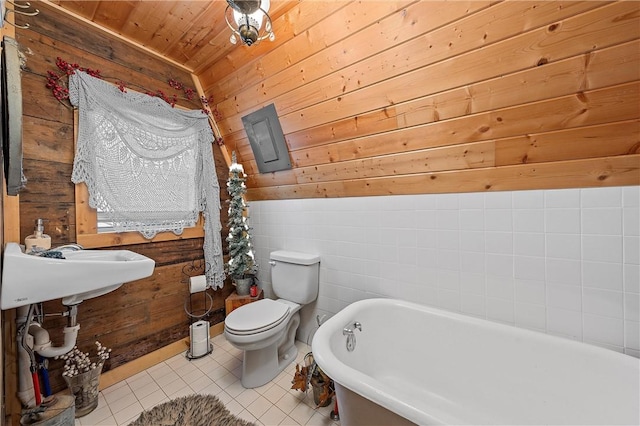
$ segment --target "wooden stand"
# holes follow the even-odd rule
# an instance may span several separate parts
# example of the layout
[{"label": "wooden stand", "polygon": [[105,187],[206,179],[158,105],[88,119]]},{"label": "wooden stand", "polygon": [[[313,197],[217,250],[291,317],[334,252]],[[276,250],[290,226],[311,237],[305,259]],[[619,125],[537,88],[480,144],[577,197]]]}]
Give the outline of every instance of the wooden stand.
[{"label": "wooden stand", "polygon": [[241,306],[264,298],[264,293],[262,289],[261,289],[256,297],[252,297],[248,295],[244,296],[239,296],[235,291],[225,299],[225,313],[227,316],[235,309]]}]

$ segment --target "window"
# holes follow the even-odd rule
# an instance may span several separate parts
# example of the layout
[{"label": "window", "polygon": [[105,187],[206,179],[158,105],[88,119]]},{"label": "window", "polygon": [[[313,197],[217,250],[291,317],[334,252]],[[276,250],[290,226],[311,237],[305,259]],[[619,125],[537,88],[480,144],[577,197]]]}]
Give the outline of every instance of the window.
[{"label": "window", "polygon": [[[86,248],[106,247],[135,244],[160,241],[165,241],[194,238],[202,238],[204,235],[202,213],[196,226],[191,228],[186,228],[181,235],[177,235],[172,232],[166,232],[158,233],[155,237],[150,240],[146,239],[139,232],[113,232],[108,221],[105,221],[97,211],[89,206],[89,194],[85,183],[75,185],[76,233],[76,242]],[[78,112],[74,110],[74,144],[77,140]]]}]

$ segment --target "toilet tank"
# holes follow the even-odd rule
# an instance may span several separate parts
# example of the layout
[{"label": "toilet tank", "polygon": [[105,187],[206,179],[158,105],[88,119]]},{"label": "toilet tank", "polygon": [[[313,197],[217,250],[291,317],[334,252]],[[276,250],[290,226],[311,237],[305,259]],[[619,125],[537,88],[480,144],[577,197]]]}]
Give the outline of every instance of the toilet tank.
[{"label": "toilet tank", "polygon": [[289,251],[273,251],[270,256],[272,287],[276,296],[299,304],[309,304],[317,298],[319,283],[319,267],[320,257],[316,255]]}]

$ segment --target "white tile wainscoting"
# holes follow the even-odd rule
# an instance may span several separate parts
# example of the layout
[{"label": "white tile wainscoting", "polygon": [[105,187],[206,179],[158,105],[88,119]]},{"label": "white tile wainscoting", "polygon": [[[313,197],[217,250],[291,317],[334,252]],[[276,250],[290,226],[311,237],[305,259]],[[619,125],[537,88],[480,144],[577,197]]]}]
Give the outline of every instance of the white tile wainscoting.
[{"label": "white tile wainscoting", "polygon": [[298,339],[306,342],[315,329],[317,316],[330,316],[354,301],[374,297],[394,297],[599,345],[638,357],[640,352],[640,186],[600,188],[345,198],[256,201],[250,203],[250,223],[253,228],[253,241],[260,266],[259,278],[267,296],[272,296],[268,258],[270,251],[282,249],[315,253],[321,256],[320,287],[317,301],[303,309]]}]

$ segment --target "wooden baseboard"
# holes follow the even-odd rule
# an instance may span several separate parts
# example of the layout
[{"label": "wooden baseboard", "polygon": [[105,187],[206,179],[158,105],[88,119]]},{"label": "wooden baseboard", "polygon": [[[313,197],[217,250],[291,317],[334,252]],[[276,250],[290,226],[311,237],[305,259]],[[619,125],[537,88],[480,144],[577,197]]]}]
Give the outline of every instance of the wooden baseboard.
[{"label": "wooden baseboard", "polygon": [[[189,348],[189,338],[187,337],[179,341],[173,343],[118,367],[103,373],[100,377],[100,382],[99,389],[102,390],[116,383],[126,379],[153,366],[185,351]],[[223,333],[224,329],[224,321],[210,327],[210,335],[212,338]]]}]

